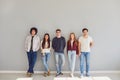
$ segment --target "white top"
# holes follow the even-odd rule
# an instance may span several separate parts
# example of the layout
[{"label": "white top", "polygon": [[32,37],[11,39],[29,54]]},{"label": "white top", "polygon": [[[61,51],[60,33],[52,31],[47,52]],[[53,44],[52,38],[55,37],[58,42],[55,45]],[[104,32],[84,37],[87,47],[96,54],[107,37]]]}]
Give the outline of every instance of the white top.
[{"label": "white top", "polygon": [[[39,36],[35,35],[33,38],[33,51],[38,51],[40,47],[40,40]],[[28,35],[25,41],[25,49],[28,53],[30,51],[31,43],[32,36],[30,35]]]},{"label": "white top", "polygon": [[90,52],[90,43],[94,40],[89,36],[86,38],[85,39],[82,35],[79,39],[79,40],[81,47],[81,52]]},{"label": "white top", "polygon": [[45,43],[45,48],[43,50],[42,46],[42,42],[44,41],[41,41],[41,52],[44,53],[50,53],[51,47],[51,41],[50,44],[50,48],[48,48],[48,42]]},{"label": "white top", "polygon": [[75,41],[71,40],[71,47],[73,47],[73,42]]}]

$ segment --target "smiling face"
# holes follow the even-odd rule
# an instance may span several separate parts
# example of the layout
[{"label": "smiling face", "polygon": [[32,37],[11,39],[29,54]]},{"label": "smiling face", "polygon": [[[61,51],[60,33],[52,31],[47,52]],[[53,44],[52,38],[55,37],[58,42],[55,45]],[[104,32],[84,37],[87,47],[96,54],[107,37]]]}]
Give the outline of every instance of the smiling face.
[{"label": "smiling face", "polygon": [[59,37],[61,36],[61,31],[56,31],[56,36]]},{"label": "smiling face", "polygon": [[47,35],[45,35],[45,40],[48,40],[49,36]]},{"label": "smiling face", "polygon": [[75,36],[73,33],[71,34],[70,35],[70,39],[73,40],[74,40]]},{"label": "smiling face", "polygon": [[84,30],[83,33],[84,36],[88,35],[88,31],[86,30]]},{"label": "smiling face", "polygon": [[36,31],[34,30],[32,30],[31,34],[33,37],[36,33]]}]

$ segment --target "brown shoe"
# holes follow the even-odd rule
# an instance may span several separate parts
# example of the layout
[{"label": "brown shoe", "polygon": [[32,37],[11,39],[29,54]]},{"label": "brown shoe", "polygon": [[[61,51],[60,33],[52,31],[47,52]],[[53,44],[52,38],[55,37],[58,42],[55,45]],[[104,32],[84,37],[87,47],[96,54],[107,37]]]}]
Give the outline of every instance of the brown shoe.
[{"label": "brown shoe", "polygon": [[32,75],[32,73],[27,72],[27,77],[31,77]]},{"label": "brown shoe", "polygon": [[50,71],[48,71],[47,75],[50,76]]},{"label": "brown shoe", "polygon": [[48,76],[47,75],[46,71],[44,74],[44,77]]}]

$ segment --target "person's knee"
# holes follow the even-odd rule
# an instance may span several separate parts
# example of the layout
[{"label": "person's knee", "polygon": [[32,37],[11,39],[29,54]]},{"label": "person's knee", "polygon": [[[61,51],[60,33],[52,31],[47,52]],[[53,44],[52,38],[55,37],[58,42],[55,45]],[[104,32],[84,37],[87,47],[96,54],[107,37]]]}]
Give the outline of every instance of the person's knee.
[{"label": "person's knee", "polygon": [[63,67],[65,65],[65,61],[63,61],[62,64]]},{"label": "person's knee", "polygon": [[57,62],[56,64],[57,68],[59,66]]},{"label": "person's knee", "polygon": [[90,64],[87,60],[86,65],[87,66],[91,65]]},{"label": "person's knee", "polygon": [[82,67],[85,65],[81,64],[79,65]]},{"label": "person's knee", "polygon": [[46,66],[46,62],[44,60],[43,65]]},{"label": "person's knee", "polygon": [[87,67],[89,67],[89,64],[86,64]]}]

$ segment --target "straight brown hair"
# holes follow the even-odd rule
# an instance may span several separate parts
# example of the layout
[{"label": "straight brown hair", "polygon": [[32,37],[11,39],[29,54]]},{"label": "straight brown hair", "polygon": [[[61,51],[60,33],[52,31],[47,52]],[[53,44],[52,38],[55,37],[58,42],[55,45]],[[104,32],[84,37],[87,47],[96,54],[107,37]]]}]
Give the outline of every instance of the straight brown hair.
[{"label": "straight brown hair", "polygon": [[77,46],[78,44],[78,40],[77,40],[74,32],[70,33],[69,37],[68,44],[71,44],[71,36],[73,33],[74,37],[74,41]]}]

